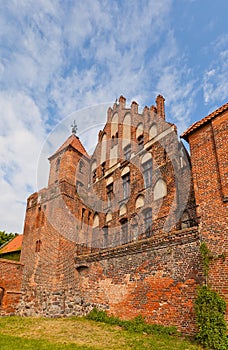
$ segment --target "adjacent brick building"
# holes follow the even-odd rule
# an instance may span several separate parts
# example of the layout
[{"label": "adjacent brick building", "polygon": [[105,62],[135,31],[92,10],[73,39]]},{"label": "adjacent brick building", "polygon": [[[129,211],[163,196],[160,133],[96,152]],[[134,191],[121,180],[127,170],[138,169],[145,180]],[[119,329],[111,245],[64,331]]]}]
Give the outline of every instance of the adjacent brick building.
[{"label": "adjacent brick building", "polygon": [[137,103],[133,101],[129,109],[123,96],[107,112],[107,122],[98,136],[98,142],[93,155],[89,156],[73,130],[72,134],[66,141],[50,158],[50,173],[48,187],[28,197],[21,258],[23,269],[20,303],[17,304],[17,312],[22,315],[66,316],[84,314],[96,306],[122,318],[131,318],[140,314],[149,322],[176,326],[185,333],[193,333],[195,329],[193,303],[197,286],[205,282],[199,248],[202,240],[206,241],[214,256],[209,277],[209,283],[227,299],[227,174],[227,104],[191,127],[182,136],[190,143],[191,159],[177,135],[176,126],[165,120],[164,98],[159,95],[156,100],[156,106],[147,107],[139,114]]}]

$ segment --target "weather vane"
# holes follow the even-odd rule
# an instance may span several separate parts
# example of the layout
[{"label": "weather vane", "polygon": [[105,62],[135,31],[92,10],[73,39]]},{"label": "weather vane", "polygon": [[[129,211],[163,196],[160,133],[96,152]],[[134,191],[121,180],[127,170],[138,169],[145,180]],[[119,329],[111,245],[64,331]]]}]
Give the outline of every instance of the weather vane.
[{"label": "weather vane", "polygon": [[77,130],[77,126],[75,122],[75,119],[73,125],[71,125],[72,129],[72,134],[76,134]]}]

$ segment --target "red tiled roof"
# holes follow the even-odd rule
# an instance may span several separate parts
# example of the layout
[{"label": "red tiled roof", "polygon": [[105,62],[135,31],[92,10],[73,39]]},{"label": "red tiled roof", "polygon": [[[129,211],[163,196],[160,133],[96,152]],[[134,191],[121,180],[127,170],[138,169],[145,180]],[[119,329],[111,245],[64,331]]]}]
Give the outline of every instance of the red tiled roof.
[{"label": "red tiled roof", "polygon": [[49,159],[63,150],[70,145],[71,146],[77,150],[82,154],[88,156],[88,155],[85,149],[80,140],[76,135],[72,134],[63,144]]},{"label": "red tiled roof", "polygon": [[0,250],[0,254],[2,254],[16,251],[20,250],[22,245],[23,235],[18,235],[15,237],[10,241]]},{"label": "red tiled roof", "polygon": [[186,140],[188,140],[188,135],[192,132],[206,123],[214,118],[218,115],[227,110],[228,110],[228,103],[225,104],[217,109],[213,112],[199,121],[196,122],[189,127],[186,131],[182,133],[181,138],[183,138]]}]

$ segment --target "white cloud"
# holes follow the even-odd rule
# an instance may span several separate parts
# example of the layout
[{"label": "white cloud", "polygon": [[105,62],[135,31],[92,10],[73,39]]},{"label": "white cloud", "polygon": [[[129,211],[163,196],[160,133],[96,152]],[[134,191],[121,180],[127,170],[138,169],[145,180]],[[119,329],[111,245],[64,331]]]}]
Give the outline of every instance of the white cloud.
[{"label": "white cloud", "polygon": [[36,186],[36,171],[37,161],[44,135],[44,128],[38,107],[36,106],[31,98],[23,93],[18,93],[13,96],[8,95],[5,93],[0,93],[0,108],[1,112],[0,127],[1,132],[0,141],[0,146],[1,150],[0,157],[0,187],[1,199],[0,222],[1,228],[10,231],[22,231],[22,224],[24,216],[25,204],[26,198],[31,190],[35,190]]},{"label": "white cloud", "polygon": [[226,101],[228,94],[228,82],[227,78],[228,66],[228,35],[221,35],[216,41],[211,44],[212,48],[215,53],[214,58],[210,64],[209,68],[205,71],[203,80],[204,100],[206,104],[214,105],[217,101]]}]

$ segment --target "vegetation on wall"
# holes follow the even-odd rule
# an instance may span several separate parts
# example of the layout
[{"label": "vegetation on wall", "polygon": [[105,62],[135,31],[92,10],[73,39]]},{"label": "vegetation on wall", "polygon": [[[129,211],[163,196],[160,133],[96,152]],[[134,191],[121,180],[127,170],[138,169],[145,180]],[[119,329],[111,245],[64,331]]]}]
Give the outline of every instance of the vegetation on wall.
[{"label": "vegetation on wall", "polygon": [[200,250],[202,258],[203,266],[204,273],[206,281],[205,285],[199,287],[197,292],[197,296],[195,302],[196,321],[198,328],[198,332],[196,337],[201,344],[207,348],[211,349],[220,350],[226,350],[228,347],[227,329],[226,322],[224,316],[226,309],[226,304],[222,297],[216,292],[211,289],[207,282],[210,265],[211,260],[214,258],[204,241],[201,245]]}]

